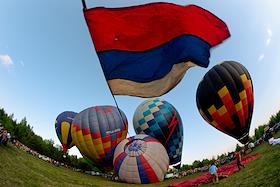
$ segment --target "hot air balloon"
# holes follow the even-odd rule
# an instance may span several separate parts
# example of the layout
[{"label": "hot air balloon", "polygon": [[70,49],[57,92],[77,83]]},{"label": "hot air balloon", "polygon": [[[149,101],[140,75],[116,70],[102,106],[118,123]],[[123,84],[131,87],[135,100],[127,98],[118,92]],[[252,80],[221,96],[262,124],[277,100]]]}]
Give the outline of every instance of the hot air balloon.
[{"label": "hot air balloon", "polygon": [[113,169],[113,157],[115,148],[120,141],[126,138],[127,132],[127,119],[125,115],[122,111],[117,108],[113,106],[97,106],[86,109],[78,114],[76,116],[72,124],[72,132],[73,140],[75,144],[78,148],[82,155],[83,155],[90,159],[96,165],[101,169],[108,170]]},{"label": "hot air balloon", "polygon": [[144,133],[153,137],[157,139],[166,147],[170,162],[171,165],[177,163],[181,161],[182,150],[183,144],[183,128],[182,121],[177,111],[171,104],[164,100],[159,98],[151,99],[145,101],[139,105],[134,114],[133,121],[134,128],[137,134]]},{"label": "hot air balloon", "polygon": [[65,154],[69,148],[70,149],[73,145],[74,145],[72,140],[71,129],[71,124],[73,120],[77,113],[70,111],[65,111],[58,115],[57,119],[56,117],[55,127],[57,135],[63,147],[63,150]]},{"label": "hot air balloon", "polygon": [[250,126],[253,110],[254,101],[252,80],[246,68],[238,62],[230,61],[226,61],[213,67],[207,72],[198,86],[196,97],[197,106],[200,113],[205,120],[214,127],[219,130],[240,141],[241,143],[246,144],[249,138],[248,134]]},{"label": "hot air balloon", "polygon": [[114,157],[114,167],[115,173],[119,176],[120,180],[130,183],[152,183],[162,181],[166,172],[167,172],[169,165],[169,159],[166,150],[162,144],[156,139],[144,134],[140,134],[135,136],[128,138],[122,141],[118,145],[115,150]]}]

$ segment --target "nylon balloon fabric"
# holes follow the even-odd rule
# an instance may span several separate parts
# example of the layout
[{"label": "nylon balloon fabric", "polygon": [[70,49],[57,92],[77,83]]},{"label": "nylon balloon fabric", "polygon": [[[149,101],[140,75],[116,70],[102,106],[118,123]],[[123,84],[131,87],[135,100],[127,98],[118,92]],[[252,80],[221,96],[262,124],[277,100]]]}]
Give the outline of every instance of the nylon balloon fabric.
[{"label": "nylon balloon fabric", "polygon": [[119,176],[120,180],[130,183],[137,183],[142,184],[153,183],[158,182],[163,180],[169,166],[169,159],[166,151],[163,145],[156,139],[144,134],[140,134],[126,139],[119,144],[115,150],[114,157],[114,167],[115,173]]},{"label": "nylon balloon fabric", "polygon": [[252,80],[248,71],[242,64],[232,61],[226,61],[213,67],[207,72],[198,86],[196,96],[196,101],[198,109],[203,118],[210,124],[217,129],[240,141],[241,143],[245,144],[248,142],[250,125],[253,113],[254,99]]},{"label": "nylon balloon fabric", "polygon": [[175,164],[181,161],[182,152],[183,144],[183,126],[181,118],[177,110],[171,104],[164,100],[159,98],[152,99],[146,100],[139,105],[134,114],[133,123],[136,134],[144,133],[153,137],[157,139],[166,147],[170,162],[171,165]]},{"label": "nylon balloon fabric", "polygon": [[113,106],[95,106],[87,109],[77,114],[72,124],[72,134],[75,145],[76,145],[81,153],[92,161],[96,165],[101,169],[105,170],[109,170],[113,169],[113,159],[114,151],[118,143],[122,140],[126,138],[127,132],[127,119],[124,113],[120,110]]},{"label": "nylon balloon fabric", "polygon": [[55,129],[58,137],[62,145],[64,153],[66,153],[68,149],[70,149],[74,144],[72,139],[71,130],[71,126],[72,122],[75,117],[77,113],[70,111],[65,111],[58,115],[55,122]]}]

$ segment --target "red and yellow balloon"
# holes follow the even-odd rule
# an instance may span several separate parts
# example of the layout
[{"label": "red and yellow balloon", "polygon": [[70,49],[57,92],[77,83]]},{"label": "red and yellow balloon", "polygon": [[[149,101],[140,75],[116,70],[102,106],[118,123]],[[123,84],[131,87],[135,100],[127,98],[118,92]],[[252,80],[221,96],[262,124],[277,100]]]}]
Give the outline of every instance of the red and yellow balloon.
[{"label": "red and yellow balloon", "polygon": [[248,143],[249,135],[248,135],[253,112],[254,100],[253,87],[252,80],[248,71],[242,64],[232,61],[226,61],[213,67],[207,72],[200,83],[199,83],[196,95],[196,100],[198,109],[203,118],[210,124],[217,129],[227,134],[244,144]]}]

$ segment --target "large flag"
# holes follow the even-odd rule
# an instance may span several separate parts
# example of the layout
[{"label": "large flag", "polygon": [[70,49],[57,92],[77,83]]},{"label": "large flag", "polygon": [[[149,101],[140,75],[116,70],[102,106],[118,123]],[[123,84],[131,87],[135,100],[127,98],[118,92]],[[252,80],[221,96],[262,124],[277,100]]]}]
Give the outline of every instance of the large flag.
[{"label": "large flag", "polygon": [[230,36],[230,34],[226,24],[212,13],[200,7],[194,5],[182,6],[169,3],[153,3],[149,4],[122,8],[108,8],[100,7],[84,10],[85,18],[106,79],[113,94],[118,95],[129,95],[143,97],[156,97],[164,94],[176,86],[189,68],[197,65],[203,67],[207,67],[209,63],[210,52],[210,48],[217,45]]}]

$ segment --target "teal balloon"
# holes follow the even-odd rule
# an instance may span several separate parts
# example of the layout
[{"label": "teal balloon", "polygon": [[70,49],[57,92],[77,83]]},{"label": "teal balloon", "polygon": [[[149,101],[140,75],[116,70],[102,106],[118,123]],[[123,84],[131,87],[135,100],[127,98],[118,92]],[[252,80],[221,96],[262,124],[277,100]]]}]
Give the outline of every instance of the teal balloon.
[{"label": "teal balloon", "polygon": [[171,165],[181,162],[183,143],[183,126],[181,118],[177,110],[168,102],[164,100],[159,98],[151,99],[145,101],[139,105],[134,114],[133,120],[133,124],[136,134],[144,133],[153,137],[159,140],[166,148],[169,158]]}]

